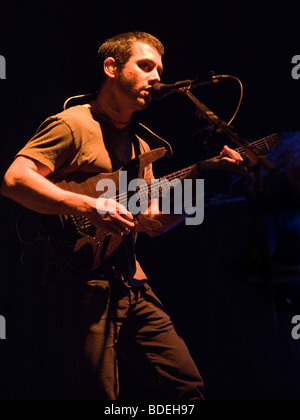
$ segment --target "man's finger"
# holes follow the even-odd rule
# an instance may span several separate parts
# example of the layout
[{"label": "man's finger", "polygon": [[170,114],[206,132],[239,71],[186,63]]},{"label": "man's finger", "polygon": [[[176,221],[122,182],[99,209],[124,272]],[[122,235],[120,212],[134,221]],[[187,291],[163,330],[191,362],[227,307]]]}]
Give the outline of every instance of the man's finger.
[{"label": "man's finger", "polygon": [[[239,153],[232,149],[227,146],[223,146],[225,147],[221,153],[221,155],[225,157],[223,158],[231,162],[233,161],[238,164],[244,161],[243,160],[243,159]],[[227,158],[226,156],[227,154]]]}]

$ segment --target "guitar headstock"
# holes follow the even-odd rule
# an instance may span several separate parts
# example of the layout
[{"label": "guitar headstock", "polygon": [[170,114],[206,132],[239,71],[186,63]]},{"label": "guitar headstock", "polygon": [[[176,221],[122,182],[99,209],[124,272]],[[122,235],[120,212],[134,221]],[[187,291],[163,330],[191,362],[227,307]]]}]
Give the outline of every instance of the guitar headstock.
[{"label": "guitar headstock", "polygon": [[275,148],[281,145],[281,141],[277,133],[274,134],[267,137],[267,138],[270,149]]}]

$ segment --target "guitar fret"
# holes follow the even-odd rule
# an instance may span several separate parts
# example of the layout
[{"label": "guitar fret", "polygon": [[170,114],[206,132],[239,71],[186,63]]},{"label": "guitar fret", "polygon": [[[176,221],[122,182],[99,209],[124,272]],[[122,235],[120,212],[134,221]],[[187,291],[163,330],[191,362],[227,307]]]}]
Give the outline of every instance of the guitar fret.
[{"label": "guitar fret", "polygon": [[[161,186],[165,185],[169,185],[169,182],[176,179],[182,179],[192,170],[194,166],[193,165],[186,168],[182,169],[153,181],[148,183],[146,189],[144,187],[137,192],[132,192],[131,195],[137,194],[142,203],[145,203],[151,199],[151,197],[155,197],[159,196],[155,190],[155,182]],[[259,147],[260,152],[265,152],[272,149],[274,147],[276,147],[279,141],[275,142],[274,136],[269,136],[269,137],[256,141],[250,144],[250,147]],[[244,158],[248,157],[243,147],[240,147],[235,150]],[[127,193],[125,197],[122,202],[121,196],[115,198],[119,198],[119,202],[126,207],[128,203],[128,198]],[[209,162],[215,160],[223,159],[223,155],[219,155],[219,156],[205,160],[204,162]],[[165,180],[165,183],[161,183]]]},{"label": "guitar fret", "polygon": [[[264,152],[270,150],[275,147],[276,147],[280,144],[280,140],[277,135],[272,135],[257,141],[250,143],[250,147],[258,147],[260,152]],[[165,176],[156,181],[161,183],[164,179],[167,182],[177,179],[183,180],[184,176],[186,176],[194,167],[194,165],[188,167],[175,172],[171,174]],[[154,182],[152,181],[147,184],[147,191],[139,191],[140,194],[144,193],[148,200],[150,200],[152,196],[152,190]],[[240,147],[235,150],[240,153],[243,158],[247,158],[247,153],[243,147]],[[204,162],[208,162],[221,159],[224,157],[220,154],[219,156],[205,160]]]},{"label": "guitar fret", "polygon": [[[249,144],[251,148],[252,147],[258,147],[260,152],[265,152],[280,144],[280,140],[277,135],[273,135],[262,139]],[[161,183],[164,179],[169,182],[173,180],[178,179],[183,180],[184,177],[193,169],[194,165],[185,168],[160,178],[157,182]],[[148,182],[147,187],[141,188],[138,192],[140,199],[145,203],[145,200],[150,199],[152,195],[151,192],[152,187],[151,182]],[[247,153],[243,147],[240,147],[235,150],[240,153],[243,158],[247,158]],[[121,196],[113,197],[125,206],[127,206],[127,194],[126,192],[124,202],[121,202]],[[215,160],[219,160],[224,157],[220,154],[219,156],[205,160],[204,162],[211,162]],[[133,192],[132,195],[136,194],[137,192]]]}]

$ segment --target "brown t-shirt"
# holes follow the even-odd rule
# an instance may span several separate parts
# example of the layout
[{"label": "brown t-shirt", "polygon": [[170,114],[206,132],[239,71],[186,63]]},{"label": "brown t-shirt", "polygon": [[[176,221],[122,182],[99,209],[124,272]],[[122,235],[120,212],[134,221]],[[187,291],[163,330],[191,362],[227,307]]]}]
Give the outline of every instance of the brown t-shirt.
[{"label": "brown t-shirt", "polygon": [[[94,102],[89,105],[79,105],[70,108],[45,120],[39,128],[34,136],[17,155],[32,158],[48,167],[51,171],[49,177],[50,181],[54,176],[67,174],[75,172],[100,173],[108,173],[117,171],[138,154],[147,152],[151,149],[146,142],[135,134],[130,126],[120,130],[113,126],[107,117],[98,110]],[[125,241],[121,246],[115,257],[111,257],[111,264],[116,264],[120,275],[124,275],[129,283],[133,280],[146,280],[146,276],[135,258],[134,247],[130,241]],[[144,177],[148,182],[154,178],[151,164],[144,170]]]}]

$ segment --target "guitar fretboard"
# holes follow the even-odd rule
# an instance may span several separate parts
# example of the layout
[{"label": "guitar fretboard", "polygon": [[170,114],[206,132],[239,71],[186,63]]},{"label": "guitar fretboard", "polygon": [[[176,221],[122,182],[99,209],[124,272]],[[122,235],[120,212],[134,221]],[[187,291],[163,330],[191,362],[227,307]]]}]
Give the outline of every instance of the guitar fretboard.
[{"label": "guitar fretboard", "polygon": [[[183,180],[188,173],[194,168],[196,164],[190,166],[160,178],[147,183],[137,191],[123,193],[113,198],[127,208],[129,199],[138,193],[138,200],[141,206],[143,205],[148,206],[150,198],[155,198],[160,196],[160,193],[164,186],[170,187],[170,182],[174,180]],[[278,147],[281,143],[277,133],[249,144],[253,148],[257,148],[260,153],[265,153],[274,148]],[[246,150],[242,147],[240,147],[235,150],[244,158],[246,158]],[[221,154],[213,158],[202,161],[203,162],[212,162],[224,158]],[[91,224],[85,217],[81,217],[87,224],[86,228],[90,228]]]},{"label": "guitar fretboard", "polygon": [[[280,146],[280,140],[277,134],[269,136],[254,142],[249,145],[253,148],[257,148],[261,153],[265,153],[274,148]],[[183,169],[161,178],[162,179],[166,179],[170,181],[177,178],[182,179],[192,170],[195,165],[193,165]],[[242,147],[240,147],[235,150],[242,156],[243,160],[247,157],[245,149]],[[202,161],[204,162],[208,162],[222,159],[224,156],[221,154],[213,158]]]}]

